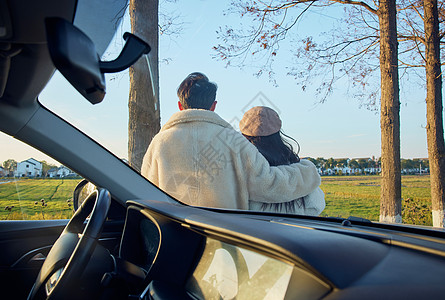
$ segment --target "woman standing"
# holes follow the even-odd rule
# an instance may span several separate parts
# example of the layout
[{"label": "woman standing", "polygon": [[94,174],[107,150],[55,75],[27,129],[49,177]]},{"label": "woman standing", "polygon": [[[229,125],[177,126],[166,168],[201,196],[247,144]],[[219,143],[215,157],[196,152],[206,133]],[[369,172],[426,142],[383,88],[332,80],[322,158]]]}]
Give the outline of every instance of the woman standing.
[{"label": "woman standing", "polygon": [[[240,131],[251,143],[257,147],[260,153],[264,156],[271,166],[286,165],[300,162],[298,154],[293,151],[293,147],[283,138],[283,135],[293,140],[292,138],[287,136],[281,132],[281,127],[282,123],[276,111],[268,107],[260,106],[256,106],[247,111],[240,122]],[[287,202],[279,203],[265,203],[259,202],[254,199],[249,199],[249,210],[283,213],[317,216],[322,212],[325,207],[324,192],[318,187],[312,192],[304,197]]]}]

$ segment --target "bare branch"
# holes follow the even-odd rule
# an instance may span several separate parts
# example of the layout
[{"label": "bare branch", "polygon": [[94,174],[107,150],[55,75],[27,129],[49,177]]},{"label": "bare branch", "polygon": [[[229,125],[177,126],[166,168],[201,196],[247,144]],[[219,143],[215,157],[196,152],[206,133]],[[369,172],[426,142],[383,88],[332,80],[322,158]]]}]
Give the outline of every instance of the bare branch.
[{"label": "bare branch", "polygon": [[398,34],[398,38],[399,42],[408,41],[406,40],[421,42],[423,44],[425,44],[425,42],[424,38],[416,35],[411,36],[399,35]]},{"label": "bare branch", "polygon": [[377,14],[377,10],[375,9],[374,9],[364,2],[359,1],[343,0],[331,0],[334,2],[345,4],[355,5],[364,7],[366,9],[370,12],[374,14]]},{"label": "bare branch", "polygon": [[399,62],[400,64],[405,66],[409,68],[423,68],[426,66],[424,65],[419,65],[406,63],[403,61],[399,60]]}]

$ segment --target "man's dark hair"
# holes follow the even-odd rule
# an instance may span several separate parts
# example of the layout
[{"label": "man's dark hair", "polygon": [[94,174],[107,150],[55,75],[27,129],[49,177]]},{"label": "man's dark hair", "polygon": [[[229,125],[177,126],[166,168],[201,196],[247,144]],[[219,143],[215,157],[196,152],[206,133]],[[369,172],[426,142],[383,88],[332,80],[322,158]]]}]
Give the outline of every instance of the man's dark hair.
[{"label": "man's dark hair", "polygon": [[204,109],[209,110],[216,98],[217,85],[209,80],[207,76],[199,72],[195,72],[190,74],[184,79],[180,85],[177,90],[177,94],[182,105],[183,109]]}]

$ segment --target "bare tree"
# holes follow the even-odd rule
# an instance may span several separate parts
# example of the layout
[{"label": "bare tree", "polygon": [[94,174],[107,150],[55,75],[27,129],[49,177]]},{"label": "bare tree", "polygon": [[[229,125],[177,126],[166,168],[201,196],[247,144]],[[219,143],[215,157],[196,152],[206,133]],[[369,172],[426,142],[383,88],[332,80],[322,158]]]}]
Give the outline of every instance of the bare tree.
[{"label": "bare tree", "polygon": [[426,101],[427,107],[427,136],[430,173],[431,190],[433,217],[433,226],[444,227],[445,223],[444,221],[445,217],[444,211],[445,201],[445,150],[443,130],[442,82],[441,69],[439,21],[437,0],[424,0],[424,18],[425,40],[425,53],[426,67],[427,93]]},{"label": "bare tree", "polygon": [[[162,8],[167,2],[174,3],[178,0],[166,0],[159,2],[159,0],[130,0],[129,7],[131,22],[132,32],[149,44],[151,48],[149,55],[145,58],[141,59],[130,68],[129,122],[128,129],[129,142],[128,143],[128,157],[130,165],[137,170],[140,171],[144,155],[154,135],[158,133],[160,129],[159,68],[159,36],[175,37],[181,34],[183,24],[181,20],[181,15],[177,13],[167,12]],[[164,60],[169,61],[166,57]]]},{"label": "bare tree", "polygon": [[380,124],[381,126],[381,153],[382,175],[381,194],[380,217],[380,222],[393,222],[402,223],[401,210],[401,183],[400,150],[400,112],[399,89],[398,66],[398,50],[396,16],[396,5],[395,0],[381,0],[379,3],[378,15],[380,28],[380,66],[381,88]]},{"label": "bare tree", "polygon": [[[322,95],[322,102],[331,93],[335,82],[346,76],[352,79],[353,84],[363,89],[367,89],[369,74],[380,69],[380,92],[382,180],[380,222],[401,222],[401,184],[400,163],[399,76],[398,78],[396,7],[395,0],[365,1],[343,0],[330,0],[318,1],[312,0],[278,1],[261,2],[263,1],[251,1],[232,1],[232,9],[244,16],[252,17],[254,26],[248,29],[235,29],[227,26],[219,31],[220,44],[214,47],[217,57],[226,61],[228,65],[243,67],[250,56],[261,57],[265,63],[260,66],[257,76],[266,73],[274,81],[273,63],[280,50],[280,44],[306,11],[335,4],[341,4],[350,6],[347,22],[351,26],[338,30],[320,47],[309,37],[303,40],[303,47],[294,53],[297,59],[304,57],[303,63],[288,72],[302,83],[302,88],[306,90],[307,84],[315,75],[325,75],[317,91]],[[379,56],[379,65],[369,64],[368,58]],[[377,92],[370,94],[370,99],[376,99]]]},{"label": "bare tree", "polygon": [[146,59],[141,59],[130,68],[130,92],[129,99],[128,156],[130,165],[140,172],[143,158],[150,142],[155,134],[160,130],[159,90],[158,49],[159,40],[158,35],[158,9],[159,5],[158,0],[130,0],[129,8],[131,21],[132,32],[147,42],[151,48],[148,58],[150,64],[148,65]]},{"label": "bare tree", "polygon": [[400,9],[400,24],[399,41],[406,45],[400,61],[405,73],[418,68],[425,69],[426,89],[426,117],[427,121],[426,130],[428,149],[428,154],[430,165],[430,178],[433,221],[433,225],[439,227],[444,227],[445,180],[445,147],[443,131],[442,81],[441,70],[441,39],[443,39],[445,32],[440,26],[444,20],[444,2],[442,1],[438,4],[437,0],[409,0],[400,2],[403,9]]}]

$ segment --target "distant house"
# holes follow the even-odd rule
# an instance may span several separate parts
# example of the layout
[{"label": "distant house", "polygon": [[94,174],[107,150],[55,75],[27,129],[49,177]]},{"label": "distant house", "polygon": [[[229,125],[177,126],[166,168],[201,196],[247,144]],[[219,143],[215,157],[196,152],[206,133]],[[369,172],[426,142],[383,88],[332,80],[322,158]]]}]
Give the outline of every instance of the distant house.
[{"label": "distant house", "polygon": [[57,176],[61,178],[66,177],[73,176],[77,176],[77,174],[68,168],[64,166],[60,166],[58,169],[57,174]]},{"label": "distant house", "polygon": [[4,177],[7,176],[8,172],[8,171],[4,169],[4,168],[0,166],[0,177]]},{"label": "distant house", "polygon": [[365,168],[364,171],[368,174],[373,174],[373,175],[381,173],[381,169],[380,167],[376,168],[374,167],[370,167],[372,168]]},{"label": "distant house", "polygon": [[42,176],[42,163],[32,158],[31,158],[24,161],[17,163],[17,168],[15,174],[16,177],[38,177]]},{"label": "distant house", "polygon": [[47,175],[46,176],[50,178],[54,178],[58,176],[57,175],[58,168],[51,168],[51,169],[47,171]]},{"label": "distant house", "polygon": [[54,178],[61,178],[68,177],[77,176],[77,174],[68,168],[64,166],[60,166],[59,168],[53,168],[47,171],[47,177]]}]

